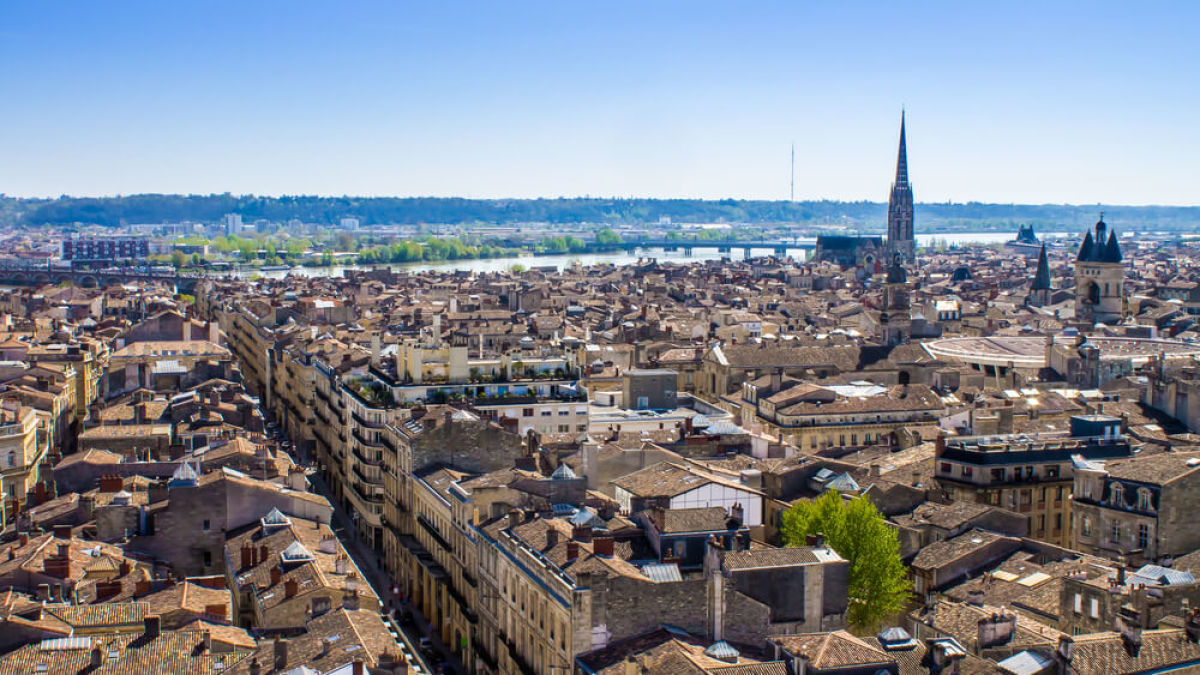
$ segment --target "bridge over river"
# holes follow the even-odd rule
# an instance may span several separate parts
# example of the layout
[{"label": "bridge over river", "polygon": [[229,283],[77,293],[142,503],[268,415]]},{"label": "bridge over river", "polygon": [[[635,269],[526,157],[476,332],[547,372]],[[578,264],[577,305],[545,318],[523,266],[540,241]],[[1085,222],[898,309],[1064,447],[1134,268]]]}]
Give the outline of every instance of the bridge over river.
[{"label": "bridge over river", "polygon": [[0,285],[31,285],[36,286],[59,283],[69,281],[81,287],[90,288],[119,285],[125,283],[139,281],[152,281],[163,282],[174,286],[179,293],[192,293],[198,281],[204,277],[198,275],[180,274],[174,271],[160,271],[143,268],[127,268],[113,267],[94,270],[51,266],[41,263],[23,261],[5,260],[0,262]]}]

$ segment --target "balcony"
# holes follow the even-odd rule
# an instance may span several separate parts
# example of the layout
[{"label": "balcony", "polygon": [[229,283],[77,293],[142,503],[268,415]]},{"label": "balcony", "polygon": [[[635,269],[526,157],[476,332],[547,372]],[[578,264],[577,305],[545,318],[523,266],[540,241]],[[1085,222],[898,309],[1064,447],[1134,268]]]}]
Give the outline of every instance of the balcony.
[{"label": "balcony", "polygon": [[370,439],[358,429],[355,428],[351,433],[356,440],[361,444],[365,446],[377,448],[383,448],[384,446],[380,441]]},{"label": "balcony", "polygon": [[330,425],[330,420],[325,414],[320,407],[314,407],[313,410],[315,417],[319,419],[326,426]]},{"label": "balcony", "polygon": [[365,495],[357,484],[351,481],[349,484],[351,496],[363,503],[371,506],[371,512],[376,514],[380,512],[382,504],[384,500],[382,495],[377,494]]},{"label": "balcony", "polygon": [[437,528],[422,514],[418,514],[417,519],[418,522],[426,532],[430,534],[434,541],[446,551],[451,553],[451,548],[450,544],[443,536]]},{"label": "balcony", "polygon": [[384,425],[381,423],[373,422],[368,420],[362,416],[356,411],[351,413],[352,418],[359,424],[364,427],[372,429],[381,429]]},{"label": "balcony", "polygon": [[358,461],[363,464],[374,467],[380,467],[382,464],[382,460],[371,457],[369,457],[361,452],[357,446],[353,449],[353,454]]},{"label": "balcony", "polygon": [[395,443],[393,443],[388,433],[382,433],[379,435],[379,439],[383,446],[390,450],[393,454],[398,453],[398,449]]},{"label": "balcony", "polygon": [[364,484],[374,487],[382,488],[382,479],[370,477],[367,473],[363,472],[359,466],[355,464],[353,471],[356,477]]}]

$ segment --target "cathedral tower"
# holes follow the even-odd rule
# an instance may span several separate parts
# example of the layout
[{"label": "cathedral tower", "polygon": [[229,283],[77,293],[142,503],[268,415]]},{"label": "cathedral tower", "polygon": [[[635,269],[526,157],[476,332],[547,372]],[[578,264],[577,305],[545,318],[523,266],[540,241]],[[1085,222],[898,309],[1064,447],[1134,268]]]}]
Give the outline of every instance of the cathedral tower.
[{"label": "cathedral tower", "polygon": [[908,178],[906,146],[905,117],[903,111],[901,125],[896,176],[889,198],[888,212],[887,245],[890,258],[894,259],[895,254],[901,254],[904,263],[910,264],[915,261],[914,215],[914,202],[912,188]]},{"label": "cathedral tower", "polygon": [[1114,324],[1123,318],[1125,302],[1123,283],[1125,275],[1122,255],[1115,231],[1108,228],[1102,218],[1095,224],[1095,236],[1090,230],[1086,233],[1079,250],[1075,266],[1076,297],[1075,301],[1076,319],[1090,323],[1101,323]]}]

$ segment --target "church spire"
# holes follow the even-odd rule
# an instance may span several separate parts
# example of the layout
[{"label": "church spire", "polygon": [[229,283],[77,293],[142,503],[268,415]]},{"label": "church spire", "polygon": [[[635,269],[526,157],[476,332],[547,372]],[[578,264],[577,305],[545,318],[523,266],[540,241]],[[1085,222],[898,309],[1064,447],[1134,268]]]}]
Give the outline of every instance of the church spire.
[{"label": "church spire", "polygon": [[908,180],[906,142],[905,121],[905,113],[902,108],[902,116],[899,145],[895,184],[898,186],[908,186]]},{"label": "church spire", "polygon": [[907,162],[905,114],[902,109],[901,127],[895,181],[892,186],[888,204],[887,241],[889,255],[900,253],[905,263],[912,263],[915,259],[914,214],[914,203],[912,187],[909,181]]},{"label": "church spire", "polygon": [[1051,280],[1048,268],[1048,262],[1044,243],[1041,248],[1031,288],[1034,291],[1046,291],[1051,290]]}]

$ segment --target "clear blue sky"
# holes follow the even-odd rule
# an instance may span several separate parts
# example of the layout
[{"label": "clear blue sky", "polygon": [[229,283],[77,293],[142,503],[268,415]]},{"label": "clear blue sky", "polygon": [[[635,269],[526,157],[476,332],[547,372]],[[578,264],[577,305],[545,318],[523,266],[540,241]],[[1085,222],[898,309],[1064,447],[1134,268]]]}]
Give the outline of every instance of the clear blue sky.
[{"label": "clear blue sky", "polygon": [[900,108],[908,108],[910,169],[918,201],[945,201],[1200,204],[1200,3],[766,2],[266,2],[157,2],[5,2],[0,7],[0,192],[22,196],[130,194],[137,192],[503,196],[600,196],[788,198],[789,144],[796,143],[796,198],[885,200],[894,168]]}]

